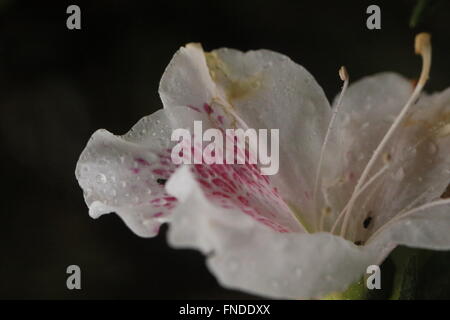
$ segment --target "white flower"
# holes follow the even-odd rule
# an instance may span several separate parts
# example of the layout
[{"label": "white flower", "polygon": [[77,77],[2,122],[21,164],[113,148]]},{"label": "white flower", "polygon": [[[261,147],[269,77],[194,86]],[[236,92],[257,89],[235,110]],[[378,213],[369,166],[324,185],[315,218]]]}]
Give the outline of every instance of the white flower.
[{"label": "white flower", "polygon": [[[416,38],[416,51],[422,55],[424,66],[417,86],[395,73],[384,73],[364,78],[347,87],[348,77],[344,69],[339,73],[345,82],[343,91],[332,109],[321,88],[306,70],[283,55],[265,50],[242,52],[224,48],[206,54],[199,45],[189,44],[177,52],[164,73],[160,85],[160,94],[164,108],[141,120],[125,136],[116,136],[104,130],[95,131],[77,165],[76,176],[84,192],[90,214],[93,218],[115,211],[136,234],[146,237],[157,235],[160,224],[170,222],[168,241],[175,248],[197,248],[206,255],[208,267],[222,285],[269,297],[296,298],[320,297],[330,292],[341,291],[363,275],[368,265],[381,263],[395,246],[400,245],[440,250],[450,248],[450,200],[439,200],[450,180],[450,89],[429,96],[421,92],[428,76],[431,59],[431,47],[427,33]],[[243,125],[253,128],[280,129],[280,172],[273,176],[261,176],[256,168],[250,165],[173,165],[169,156],[174,143],[169,140],[173,129],[192,128],[193,120],[202,120],[205,126],[224,128]]]}]

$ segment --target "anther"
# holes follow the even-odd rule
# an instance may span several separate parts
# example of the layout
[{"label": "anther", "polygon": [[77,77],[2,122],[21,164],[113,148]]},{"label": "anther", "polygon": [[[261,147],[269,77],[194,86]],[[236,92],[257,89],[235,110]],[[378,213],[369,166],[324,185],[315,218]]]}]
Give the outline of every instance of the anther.
[{"label": "anther", "polygon": [[346,66],[341,66],[341,68],[339,70],[339,75],[341,80],[343,81],[347,81],[349,78],[348,72],[347,71],[345,67]]}]

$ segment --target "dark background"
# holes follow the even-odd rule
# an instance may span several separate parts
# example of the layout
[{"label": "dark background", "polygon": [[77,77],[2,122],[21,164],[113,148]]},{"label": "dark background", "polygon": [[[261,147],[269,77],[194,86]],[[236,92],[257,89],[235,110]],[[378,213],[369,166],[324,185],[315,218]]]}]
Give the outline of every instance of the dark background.
[{"label": "dark background", "polygon": [[[107,215],[97,220],[91,219],[74,175],[76,162],[90,135],[98,128],[105,128],[117,134],[124,134],[140,118],[162,107],[157,91],[159,80],[168,62],[179,47],[189,42],[201,42],[208,51],[222,46],[244,50],[266,48],[286,54],[309,70],[323,87],[329,98],[333,98],[341,86],[337,71],[341,65],[347,66],[352,80],[377,72],[392,70],[414,79],[420,73],[420,59],[413,54],[413,41],[415,33],[425,30],[433,33],[433,68],[427,91],[442,90],[450,85],[450,22],[450,1],[441,1],[436,9],[428,14],[415,30],[408,25],[414,1],[265,1],[261,0],[219,1],[28,1],[0,0],[0,139],[1,143],[0,260],[0,298],[87,298],[247,298],[251,296],[221,288],[205,267],[204,258],[197,252],[185,250],[172,250],[166,244],[164,232],[155,239],[139,239],[114,215]],[[82,268],[82,291],[66,290],[66,267],[73,263]],[[377,4],[381,7],[382,29],[371,31],[366,28],[366,9],[369,4]],[[81,7],[82,30],[67,30],[66,25],[66,7],[74,3]]]}]

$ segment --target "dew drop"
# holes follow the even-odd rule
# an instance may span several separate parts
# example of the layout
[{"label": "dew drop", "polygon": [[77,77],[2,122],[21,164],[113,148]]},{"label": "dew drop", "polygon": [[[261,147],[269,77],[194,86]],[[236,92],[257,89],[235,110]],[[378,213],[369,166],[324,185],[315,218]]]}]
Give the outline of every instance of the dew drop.
[{"label": "dew drop", "polygon": [[99,183],[105,183],[107,182],[107,178],[106,175],[99,173],[101,174],[98,174],[96,178]]},{"label": "dew drop", "polygon": [[395,173],[394,175],[394,179],[398,181],[404,180],[403,179],[405,175],[404,169],[400,167]]},{"label": "dew drop", "polygon": [[438,149],[437,145],[433,142],[430,142],[428,148],[428,150],[430,154],[434,154],[436,153]]}]

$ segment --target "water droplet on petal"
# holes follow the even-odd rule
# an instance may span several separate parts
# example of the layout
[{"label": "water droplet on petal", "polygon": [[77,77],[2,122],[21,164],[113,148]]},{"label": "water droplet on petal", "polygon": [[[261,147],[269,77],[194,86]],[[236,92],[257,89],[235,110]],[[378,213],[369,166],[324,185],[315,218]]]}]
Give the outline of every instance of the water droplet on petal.
[{"label": "water droplet on petal", "polygon": [[107,182],[107,178],[106,175],[99,173],[101,174],[99,174],[96,176],[97,182],[101,183],[105,183]]},{"label": "water droplet on petal", "polygon": [[404,169],[400,167],[395,173],[394,175],[394,179],[398,181],[404,180],[403,179],[405,175]]},{"label": "water droplet on petal", "polygon": [[434,154],[436,153],[438,149],[437,145],[433,142],[430,142],[428,148],[428,150],[430,154]]}]

